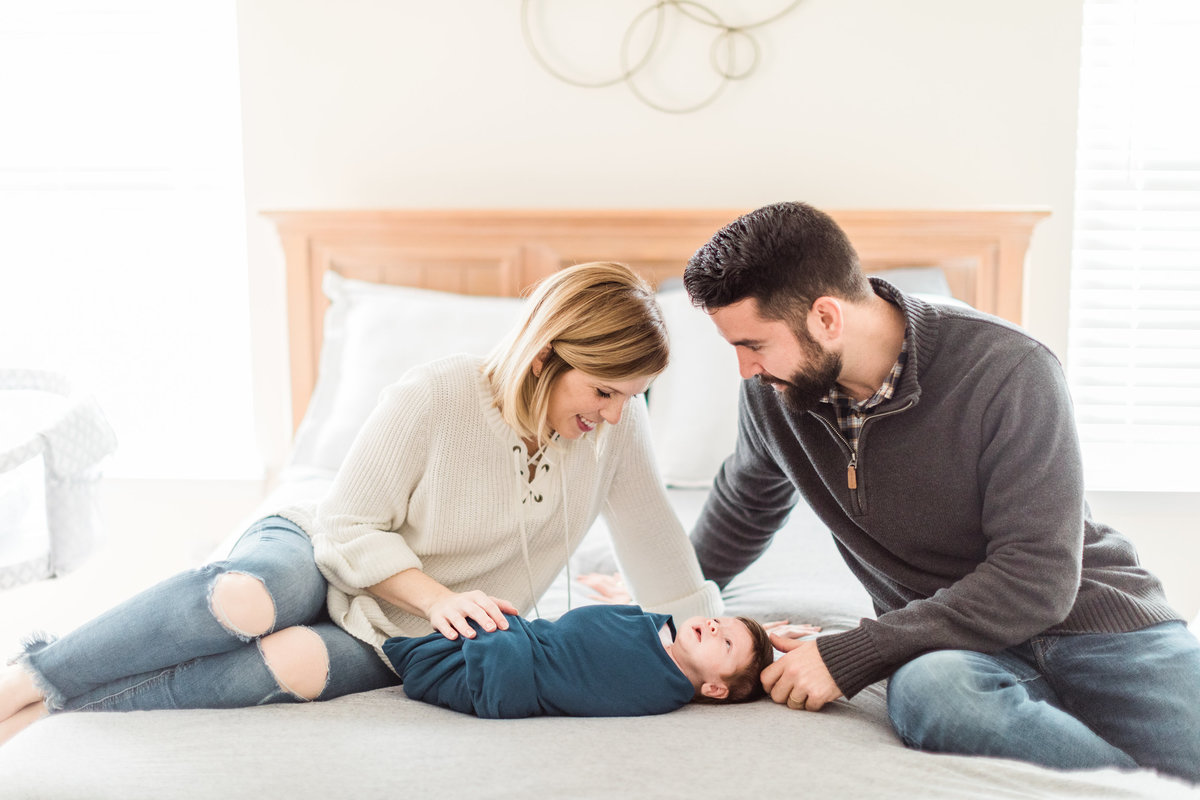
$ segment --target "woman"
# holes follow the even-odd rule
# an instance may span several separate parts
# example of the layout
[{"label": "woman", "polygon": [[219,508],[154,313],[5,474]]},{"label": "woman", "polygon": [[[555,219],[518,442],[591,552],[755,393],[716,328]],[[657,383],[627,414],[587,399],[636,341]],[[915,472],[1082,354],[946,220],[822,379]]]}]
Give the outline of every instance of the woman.
[{"label": "woman", "polygon": [[557,575],[600,511],[604,511],[625,576],[639,602],[658,612],[716,617],[722,609],[716,586],[703,580],[684,530],[667,504],[651,451],[644,404],[636,398],[667,364],[667,335],[651,289],[622,264],[593,263],[562,270],[542,282],[528,302],[526,316],[487,359],[457,355],[414,369],[389,388],[357,437],[328,494],[318,505],[289,507],[252,525],[225,559],[168,579],[56,641],[33,640],[0,680],[0,742],[51,711],[239,707],[276,702],[322,700],[399,683],[381,649],[386,638],[440,632],[449,638],[476,636],[471,619],[487,631],[508,627],[504,613],[526,614]]}]

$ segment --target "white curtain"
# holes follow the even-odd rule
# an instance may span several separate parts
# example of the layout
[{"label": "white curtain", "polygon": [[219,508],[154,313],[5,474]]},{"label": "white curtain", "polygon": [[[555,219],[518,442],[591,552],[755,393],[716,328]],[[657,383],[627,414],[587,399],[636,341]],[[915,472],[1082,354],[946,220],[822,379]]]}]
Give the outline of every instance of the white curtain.
[{"label": "white curtain", "polygon": [[117,433],[118,450],[105,473],[125,477],[257,478],[262,470],[253,434],[235,10],[232,1],[41,0],[0,3],[0,346],[0,365],[56,369],[95,394]]},{"label": "white curtain", "polygon": [[1068,366],[1084,450],[1089,490],[1200,491],[1200,259],[1200,4],[1194,0],[1085,0],[1084,13]]}]

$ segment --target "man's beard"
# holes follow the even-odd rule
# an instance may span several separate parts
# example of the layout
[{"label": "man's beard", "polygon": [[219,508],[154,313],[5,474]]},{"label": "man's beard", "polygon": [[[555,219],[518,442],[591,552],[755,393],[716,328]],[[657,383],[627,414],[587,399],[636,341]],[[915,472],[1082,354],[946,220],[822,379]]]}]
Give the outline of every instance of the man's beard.
[{"label": "man's beard", "polygon": [[835,387],[842,368],[842,359],[840,354],[826,351],[804,330],[803,335],[798,338],[809,364],[805,369],[796,371],[787,381],[762,373],[758,377],[761,383],[782,386],[780,393],[786,405],[795,413],[800,414],[811,410]]}]

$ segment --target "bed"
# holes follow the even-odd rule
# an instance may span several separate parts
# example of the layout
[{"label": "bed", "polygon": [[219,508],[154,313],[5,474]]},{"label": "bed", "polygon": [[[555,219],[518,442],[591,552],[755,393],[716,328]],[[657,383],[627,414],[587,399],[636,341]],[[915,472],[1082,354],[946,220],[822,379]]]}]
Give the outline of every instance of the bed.
[{"label": "bed", "polygon": [[[742,797],[751,795],[958,798],[1159,798],[1200,796],[1198,790],[1147,771],[1057,772],[1013,761],[925,754],[904,749],[887,726],[881,683],[816,713],[795,713],[765,700],[736,707],[691,706],[661,717],[484,721],[409,700],[400,686],[322,703],[233,710],[61,715],[38,723],[0,750],[0,797],[44,798],[331,797]],[[599,259],[625,261],[657,285],[673,344],[672,366],[651,387],[647,400],[663,477],[684,525],[696,519],[713,471],[732,444],[737,385],[733,353],[687,300],[677,279],[688,256],[739,209],[666,211],[292,211],[267,214],[278,231],[286,270],[292,405],[296,430],[291,460],[263,508],[322,493],[379,390],[410,365],[450,351],[484,351],[516,316],[522,291],[539,278],[567,264]],[[1020,323],[1027,247],[1043,211],[835,211],[870,271],[941,302],[963,302]],[[827,533],[806,510],[798,507],[764,556],[725,589],[728,612],[818,624],[831,631],[848,629],[872,609],[838,557]],[[572,573],[617,570],[601,521],[572,559]],[[547,617],[590,599],[563,574],[538,605]],[[704,403],[695,403],[696,386],[705,386]]]}]

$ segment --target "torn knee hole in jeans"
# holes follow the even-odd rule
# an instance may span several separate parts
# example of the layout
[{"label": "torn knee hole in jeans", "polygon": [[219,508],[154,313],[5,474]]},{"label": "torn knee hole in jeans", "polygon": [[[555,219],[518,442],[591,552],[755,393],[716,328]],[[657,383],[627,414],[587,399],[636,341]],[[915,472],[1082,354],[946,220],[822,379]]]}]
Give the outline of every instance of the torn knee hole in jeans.
[{"label": "torn knee hole in jeans", "polygon": [[268,669],[281,689],[302,700],[315,700],[323,693],[328,682],[330,669],[328,652],[322,639],[313,629],[302,626],[295,626],[279,631],[261,639],[258,644],[260,653]]},{"label": "torn knee hole in jeans", "polygon": [[261,578],[242,572],[231,571],[222,573],[214,580],[209,593],[210,610],[219,623],[227,630],[241,640],[247,642],[269,632],[274,626],[276,613],[274,601]]}]

